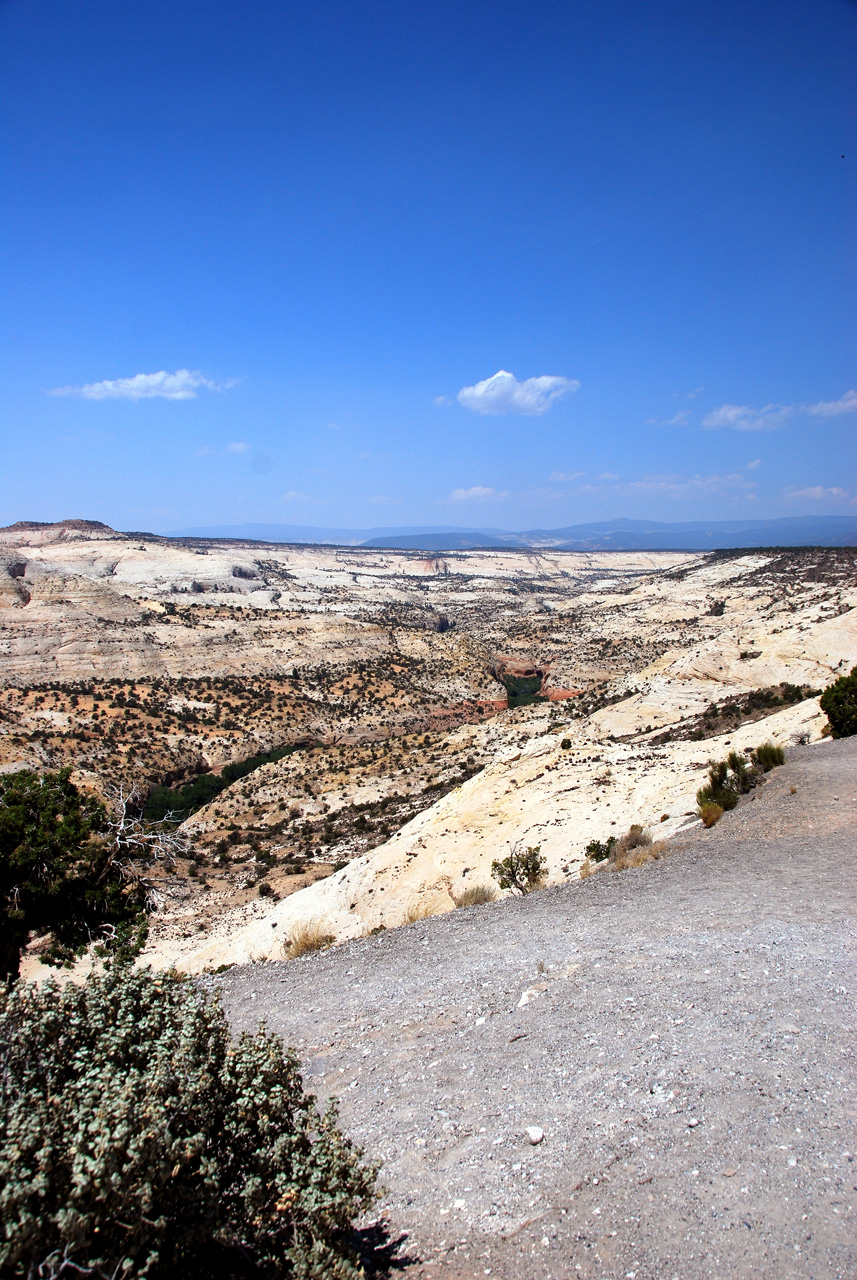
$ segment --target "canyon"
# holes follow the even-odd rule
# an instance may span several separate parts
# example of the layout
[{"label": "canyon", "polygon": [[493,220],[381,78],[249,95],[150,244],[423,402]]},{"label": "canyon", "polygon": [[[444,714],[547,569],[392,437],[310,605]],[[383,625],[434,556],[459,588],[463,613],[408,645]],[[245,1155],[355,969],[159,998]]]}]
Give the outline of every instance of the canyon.
[{"label": "canyon", "polygon": [[[162,910],[152,920],[147,957],[191,971],[285,955],[290,935],[301,924],[317,924],[337,943],[388,929],[421,916],[453,911],[468,886],[492,884],[491,864],[515,848],[539,847],[551,885],[577,880],[588,843],[623,833],[633,822],[669,842],[697,826],[695,795],[710,760],[769,740],[779,745],[819,742],[826,726],[817,693],[857,662],[857,552],[850,547],[691,552],[447,551],[291,545],[117,532],[93,521],[24,522],[0,531],[0,770],[71,768],[77,782],[106,795],[112,786],[131,788],[142,806],[157,793],[178,798],[176,815],[188,837],[189,856],[161,877]],[[203,778],[216,780],[227,765],[260,762],[191,812],[178,811],[186,787]]]}]

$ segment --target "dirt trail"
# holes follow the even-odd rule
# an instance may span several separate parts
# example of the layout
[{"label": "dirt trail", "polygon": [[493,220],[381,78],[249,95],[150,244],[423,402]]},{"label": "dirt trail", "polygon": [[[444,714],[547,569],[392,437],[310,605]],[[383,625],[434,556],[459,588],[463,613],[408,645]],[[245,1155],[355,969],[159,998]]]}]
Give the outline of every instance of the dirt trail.
[{"label": "dirt trail", "polygon": [[[319,1095],[341,1097],[343,1126],[374,1156],[384,1158],[385,1212],[393,1236],[406,1232],[413,1277],[628,1280],[768,1277],[824,1280],[857,1275],[857,1135],[855,1121],[855,820],[857,816],[857,739],[792,750],[759,792],[710,831],[699,830],[662,862],[497,905],[461,910],[294,962],[234,969],[206,983],[220,988],[234,1028],[253,1028],[262,1017],[301,1052],[308,1083]],[[528,1125],[545,1135],[533,1146]]]}]

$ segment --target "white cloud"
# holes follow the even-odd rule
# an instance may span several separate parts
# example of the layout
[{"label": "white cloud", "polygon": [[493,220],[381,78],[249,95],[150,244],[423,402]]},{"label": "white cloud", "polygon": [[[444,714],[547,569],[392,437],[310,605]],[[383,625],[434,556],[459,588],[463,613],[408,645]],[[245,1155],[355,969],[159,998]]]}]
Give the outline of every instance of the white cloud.
[{"label": "white cloud", "polygon": [[576,391],[580,385],[579,381],[559,376],[543,376],[530,378],[520,382],[509,372],[500,370],[492,377],[459,390],[457,399],[463,406],[480,413],[492,415],[510,413],[538,416],[546,412],[556,400],[569,392]]},{"label": "white cloud", "polygon": [[703,427],[714,429],[721,428],[749,431],[773,430],[783,425],[786,420],[797,413],[826,418],[857,411],[857,390],[851,389],[834,401],[821,401],[814,404],[793,405],[770,404],[758,411],[748,406],[725,404],[705,416],[702,421]]},{"label": "white cloud", "polygon": [[810,486],[800,489],[790,490],[787,495],[790,499],[807,499],[815,501],[846,501],[850,496],[847,491],[839,487]]},{"label": "white cloud", "polygon": [[432,403],[437,407],[444,407],[449,405],[453,402],[450,397],[445,395],[439,395],[434,397]]},{"label": "white cloud", "polygon": [[804,405],[804,411],[812,416],[828,417],[837,416],[845,413],[857,411],[857,390],[851,389],[835,401],[822,401],[812,405]]},{"label": "white cloud", "polygon": [[249,444],[245,442],[229,442],[226,447],[227,452],[239,454],[243,454],[249,452],[250,448]]},{"label": "white cloud", "polygon": [[180,369],[173,373],[164,371],[148,374],[138,374],[132,377],[109,380],[76,386],[68,386],[51,389],[48,394],[55,396],[74,396],[92,400],[123,399],[137,400],[157,397],[172,400],[186,400],[196,397],[198,389],[223,390],[235,385],[235,379],[219,383],[206,377],[199,371]]},{"label": "white cloud", "polygon": [[477,485],[466,489],[462,488],[455,489],[444,501],[452,503],[460,503],[478,501],[495,501],[505,499],[510,496],[509,491],[498,491],[493,488]]},{"label": "white cloud", "polygon": [[655,494],[671,498],[681,499],[707,495],[725,496],[729,494],[749,496],[754,483],[738,473],[724,475],[714,474],[685,477],[678,474],[666,474],[649,476],[631,482],[621,487],[629,492]]},{"label": "white cloud", "polygon": [[318,504],[318,499],[301,491],[294,490],[290,490],[281,496],[280,502],[289,503],[301,503]]},{"label": "white cloud", "polygon": [[689,422],[690,416],[689,411],[678,411],[672,418],[665,420],[662,425],[675,426],[685,425]]},{"label": "white cloud", "polygon": [[581,471],[577,472],[569,472],[553,471],[549,477],[550,482],[571,482],[584,476],[585,473]]},{"label": "white cloud", "polygon": [[794,406],[769,404],[761,410],[757,411],[748,406],[740,406],[727,403],[705,416],[702,421],[702,426],[710,429],[727,428],[745,431],[758,431],[773,430],[781,426],[795,411]]},{"label": "white cloud", "polygon": [[620,479],[617,474],[609,472],[604,472],[599,474],[596,478],[600,480],[613,481]]},{"label": "white cloud", "polygon": [[761,459],[755,459],[748,462],[747,466],[747,470],[753,470],[757,469],[761,464]]}]

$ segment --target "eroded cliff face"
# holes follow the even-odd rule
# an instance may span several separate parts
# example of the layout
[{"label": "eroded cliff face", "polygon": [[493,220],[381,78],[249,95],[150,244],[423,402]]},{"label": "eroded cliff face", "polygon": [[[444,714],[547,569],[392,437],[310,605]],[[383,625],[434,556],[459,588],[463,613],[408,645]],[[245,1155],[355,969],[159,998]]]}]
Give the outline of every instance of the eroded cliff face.
[{"label": "eroded cliff face", "polygon": [[[193,871],[165,885],[169,908],[152,929],[156,952],[194,967],[257,950],[265,936],[275,951],[291,920],[323,915],[337,938],[397,922],[410,911],[448,909],[466,881],[490,876],[490,862],[517,841],[541,844],[554,877],[576,874],[586,842],[632,821],[661,822],[667,834],[685,823],[709,756],[732,746],[818,735],[823,722],[810,695],[857,662],[857,558],[852,550],[712,554],[457,552],[430,559],[419,553],[161,539],[73,521],[54,526],[20,526],[0,531],[0,768],[74,766],[81,780],[99,789],[112,781],[173,785],[287,743],[302,749],[231,785],[186,823],[197,847]],[[534,704],[505,708],[509,678],[533,685]],[[257,917],[270,932],[238,940],[241,929]],[[285,899],[277,906],[259,896],[260,884]]]}]

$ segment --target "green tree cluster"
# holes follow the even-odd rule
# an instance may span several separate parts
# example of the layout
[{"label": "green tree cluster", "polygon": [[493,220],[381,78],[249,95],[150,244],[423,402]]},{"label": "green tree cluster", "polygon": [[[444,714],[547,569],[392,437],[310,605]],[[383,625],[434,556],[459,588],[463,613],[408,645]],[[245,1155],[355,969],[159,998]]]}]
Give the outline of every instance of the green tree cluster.
[{"label": "green tree cluster", "polygon": [[820,706],[827,716],[834,739],[857,735],[857,666],[854,666],[849,674],[838,679],[823,692],[820,699]]},{"label": "green tree cluster", "polygon": [[104,805],[94,797],[81,793],[70,779],[70,769],[40,776],[25,770],[0,777],[0,978],[12,978],[18,974],[21,954],[32,931],[52,934],[45,960],[66,964],[92,941],[126,950],[140,946],[146,930],[146,887],[128,858],[128,849],[117,842]]}]

